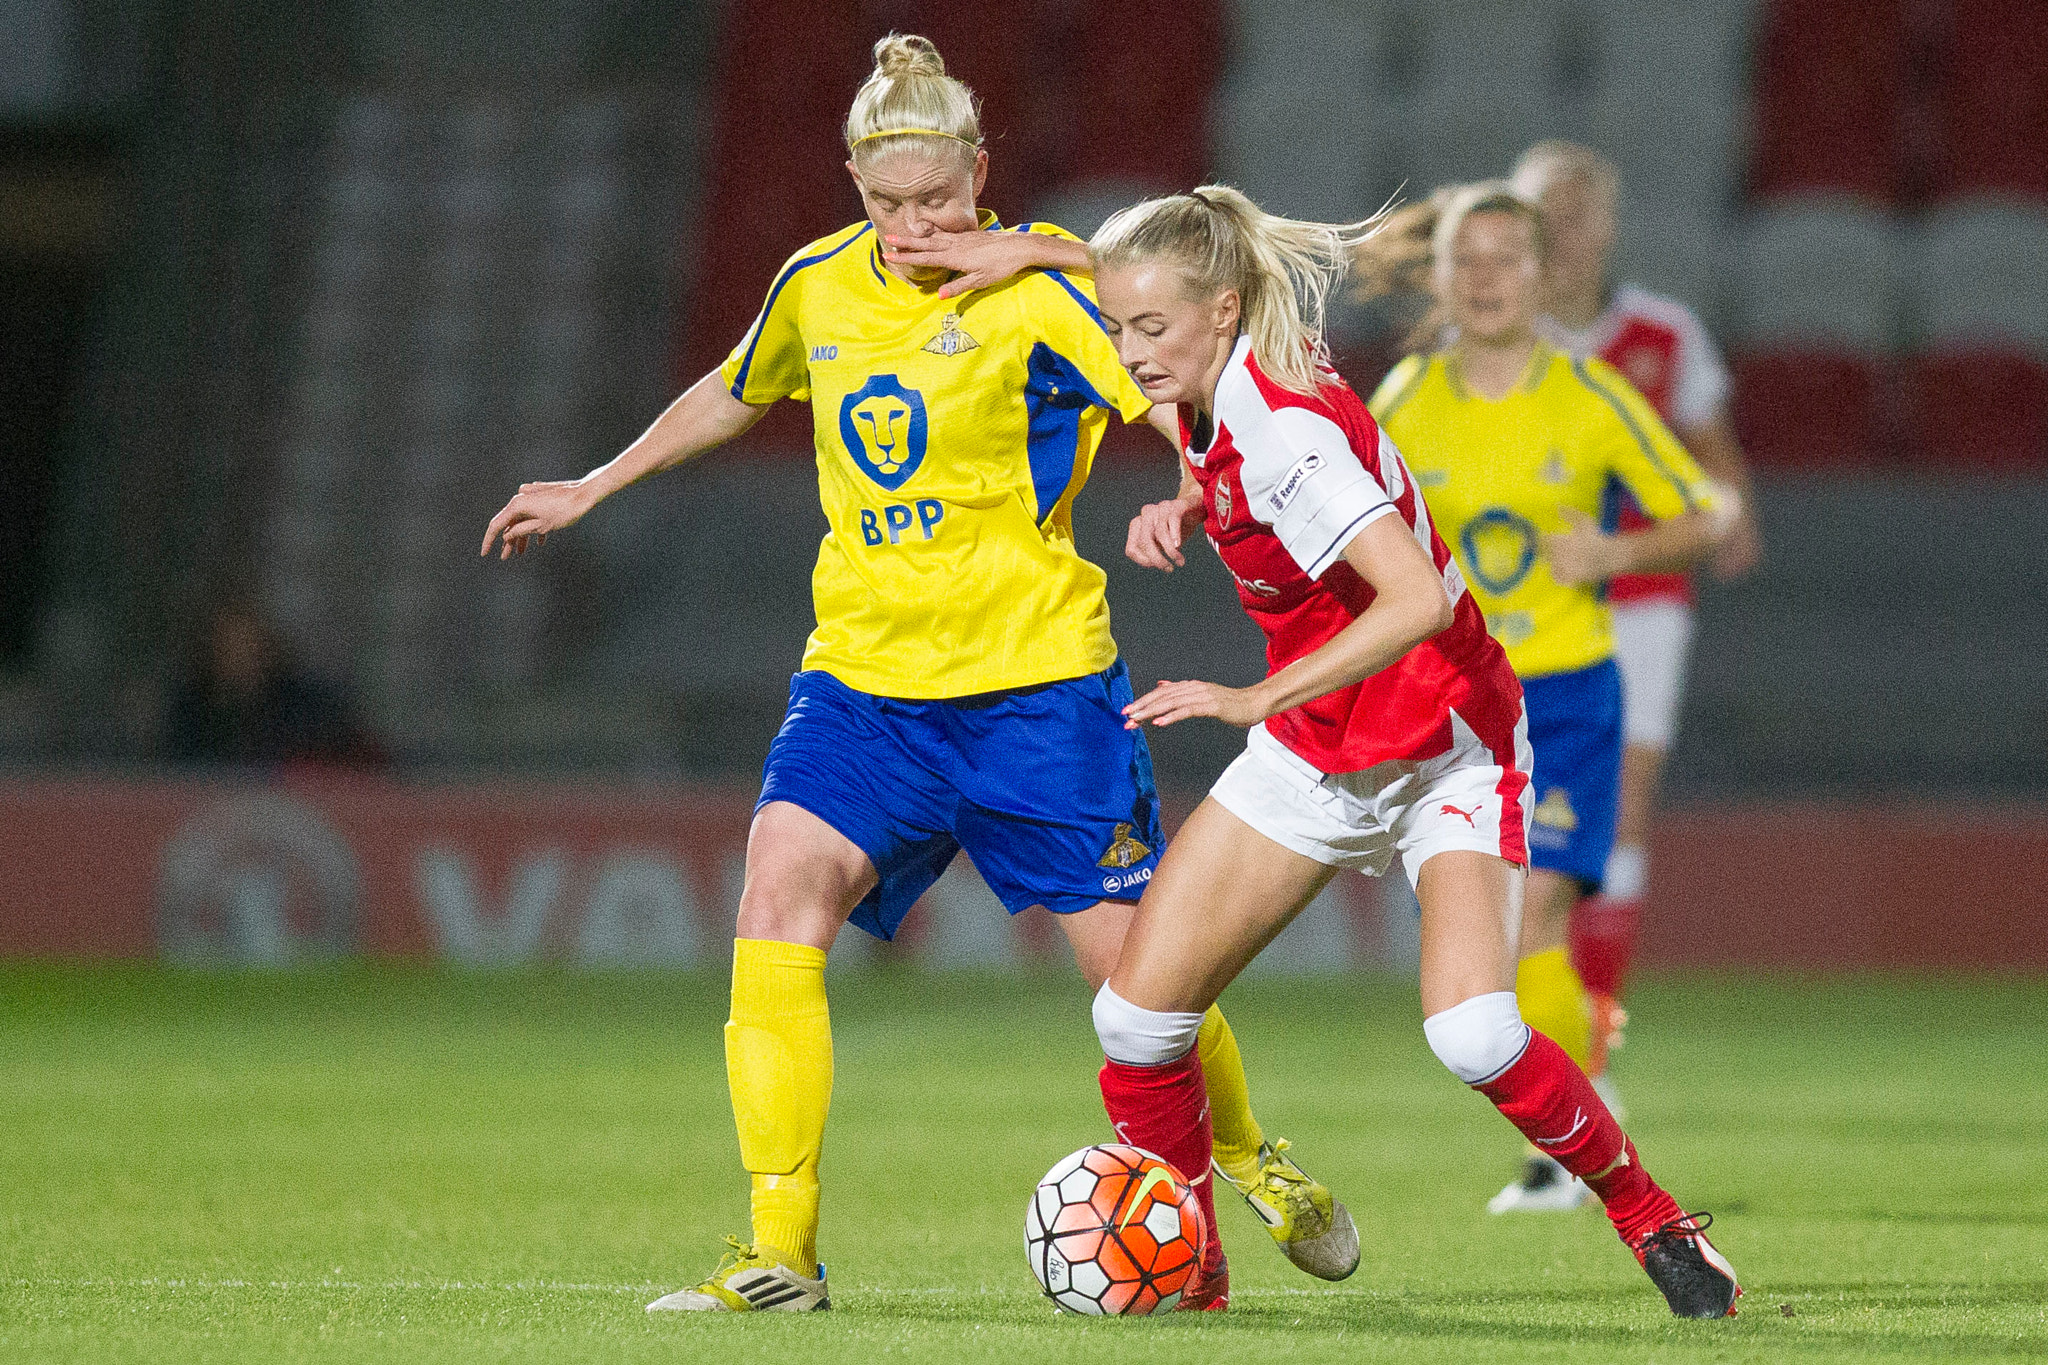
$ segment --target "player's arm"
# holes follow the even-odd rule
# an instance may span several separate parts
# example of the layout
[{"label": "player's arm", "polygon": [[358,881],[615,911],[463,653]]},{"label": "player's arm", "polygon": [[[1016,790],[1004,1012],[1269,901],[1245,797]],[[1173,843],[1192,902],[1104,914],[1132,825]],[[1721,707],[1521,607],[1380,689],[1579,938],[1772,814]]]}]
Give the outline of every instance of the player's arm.
[{"label": "player's arm", "polygon": [[1182,546],[1200,525],[1204,514],[1202,493],[1186,460],[1179,461],[1181,479],[1178,493],[1172,499],[1144,506],[1130,524],[1125,555],[1134,563],[1168,573],[1185,564]]},{"label": "player's arm", "polygon": [[1702,469],[1648,402],[1612,367],[1596,359],[1573,365],[1578,379],[1604,406],[1604,418],[1590,434],[1594,459],[1627,487],[1654,525],[1638,531],[1605,533],[1584,510],[1566,507],[1562,513],[1568,529],[1544,537],[1544,551],[1554,580],[1567,586],[1601,583],[1616,576],[1679,571],[1690,567],[1712,551],[1733,524],[1729,499],[1717,491]]},{"label": "player's arm", "polygon": [[1378,673],[1451,624],[1455,612],[1435,564],[1400,515],[1380,515],[1348,542],[1341,556],[1377,593],[1368,609],[1319,648],[1249,688],[1230,688],[1203,682],[1165,682],[1124,709],[1129,729],[1146,722],[1161,726],[1194,716],[1210,716],[1244,728]]},{"label": "player's arm", "polygon": [[884,237],[884,256],[890,262],[916,267],[946,269],[957,273],[938,290],[942,299],[993,286],[1030,269],[1051,269],[1073,274],[1092,272],[1086,244],[1063,232],[975,229],[958,232],[937,231],[923,237]]},{"label": "player's arm", "polygon": [[681,464],[745,432],[765,413],[765,406],[744,402],[731,395],[720,371],[713,370],[684,392],[645,432],[615,458],[575,480],[526,483],[488,525],[480,553],[488,556],[495,540],[501,543],[501,559],[541,546],[549,533],[570,527],[607,496],[639,480]]},{"label": "player's arm", "polygon": [[1681,571],[1695,564],[1715,549],[1728,529],[1728,520],[1718,509],[1686,512],[1633,532],[1604,533],[1594,519],[1578,508],[1562,509],[1569,529],[1543,537],[1553,579],[1566,586],[1599,583],[1618,576]]},{"label": "player's arm", "polygon": [[747,431],[776,400],[809,398],[808,352],[798,316],[807,278],[800,273],[805,266],[827,258],[867,230],[863,227],[808,246],[786,261],[755,320],[721,366],[692,385],[641,436],[613,460],[577,480],[524,485],[488,526],[481,551],[488,556],[495,538],[502,544],[501,559],[543,544],[546,535],[574,524],[603,498],[640,479],[681,464]]},{"label": "player's arm", "polygon": [[1712,554],[1711,565],[1716,576],[1724,580],[1740,577],[1756,567],[1762,556],[1762,540],[1756,517],[1753,484],[1747,463],[1725,411],[1718,411],[1704,423],[1676,428],[1679,436],[1707,475],[1731,494],[1735,503],[1732,525]]}]

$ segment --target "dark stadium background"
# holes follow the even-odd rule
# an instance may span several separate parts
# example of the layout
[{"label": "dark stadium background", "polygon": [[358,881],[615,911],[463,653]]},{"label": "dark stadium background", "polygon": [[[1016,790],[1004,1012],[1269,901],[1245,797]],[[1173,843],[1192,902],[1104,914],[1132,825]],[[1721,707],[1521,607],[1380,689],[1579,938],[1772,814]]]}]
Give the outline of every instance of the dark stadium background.
[{"label": "dark stadium background", "polygon": [[[1351,218],[1446,179],[1496,174],[1539,136],[1589,140],[1624,169],[1624,273],[1693,302],[1735,359],[1737,423],[1756,465],[1767,561],[1742,583],[1708,584],[1651,900],[1648,959],[1666,965],[2048,967],[2048,70],[2048,8],[2036,0],[1244,0],[904,0],[510,0],[506,3],[6,0],[0,22],[0,952],[279,962],[349,952],[683,964],[723,953],[748,800],[809,625],[808,569],[819,533],[805,415],[790,405],[734,449],[633,492],[518,564],[477,559],[482,526],[520,480],[571,476],[608,457],[736,339],[786,254],[857,216],[836,130],[877,35],[924,31],[983,97],[994,165],[985,201],[1011,222],[1044,217],[1084,232],[1120,202],[1217,176],[1292,214]],[[1115,441],[1079,507],[1083,549],[1109,567],[1117,633],[1137,677],[1252,677],[1259,654],[1211,556],[1165,581],[1120,559],[1124,520],[1174,477],[1150,439]],[[1278,968],[1402,963],[1413,927],[1351,878],[1273,950]],[[903,952],[941,963],[1004,963],[1050,950],[1041,926],[1008,929],[964,868],[934,895]],[[1190,799],[1235,751],[1236,733],[1185,726],[1155,742],[1163,785]],[[192,679],[211,666],[268,678],[260,743],[205,710]],[[1390,318],[1354,308],[1339,318],[1338,350],[1360,388],[1393,358]]]}]

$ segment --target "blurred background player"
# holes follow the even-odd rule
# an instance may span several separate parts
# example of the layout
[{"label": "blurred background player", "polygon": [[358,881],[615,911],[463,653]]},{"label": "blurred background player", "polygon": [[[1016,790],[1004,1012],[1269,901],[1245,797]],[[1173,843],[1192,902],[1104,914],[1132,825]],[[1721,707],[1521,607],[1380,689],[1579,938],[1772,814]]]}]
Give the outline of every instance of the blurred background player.
[{"label": "blurred background player", "polygon": [[[1398,255],[1426,231],[1435,310],[1416,331],[1419,338],[1447,338],[1438,350],[1409,356],[1388,375],[1370,402],[1374,416],[1405,453],[1487,619],[1524,686],[1535,763],[1529,873],[1516,986],[1524,1017],[1590,1070],[1591,1022],[1584,989],[1566,954],[1566,925],[1573,903],[1600,888],[1613,843],[1622,741],[1622,699],[1603,584],[1616,575],[1684,567],[1712,550],[1726,526],[1709,481],[1643,398],[1606,361],[1574,359],[1540,337],[1544,236],[1538,209],[1498,180],[1445,191],[1402,216],[1386,244],[1368,241],[1364,253]],[[1488,1204],[1495,1211],[1576,1207],[1590,1195],[1554,1158],[1536,1149],[1520,1178]],[[1611,482],[1628,488],[1651,520],[1639,529],[1604,532],[1597,521]]]},{"label": "blurred background player", "polygon": [[[1165,843],[1146,744],[1122,723],[1131,685],[1109,631],[1103,571],[1074,550],[1070,513],[1112,412],[1140,421],[1152,404],[1121,369],[1085,289],[1055,271],[1034,272],[957,301],[946,296],[947,271],[885,256],[884,242],[994,224],[976,202],[988,172],[975,99],[923,37],[891,35],[875,45],[875,68],[845,120],[848,167],[870,217],[801,249],[774,281],[758,319],[720,369],[698,381],[619,457],[580,480],[525,485],[488,526],[482,550],[518,555],[580,519],[603,497],[742,434],[779,398],[811,402],[821,498],[830,524],[814,575],[817,621],[768,760],[750,835],[734,952],[727,1064],[743,1163],[751,1176],[753,1229],[703,1282],[648,1305],[663,1311],[808,1311],[831,1306],[817,1251],[819,1164],[832,1084],[832,1046],[824,980],[826,953],[846,921],[885,939],[963,848],[1011,914],[1041,905],[1057,914],[1091,987],[1103,982]],[[1262,1135],[1251,1111],[1236,1045],[1219,1011],[1204,1020],[1202,1052],[1230,1167],[1281,1244],[1328,1235],[1339,1205]],[[1054,257],[1085,262],[1085,249],[1069,237]]]},{"label": "blurred background player", "polygon": [[[1247,746],[1188,820],[1147,889],[1112,976],[1095,999],[1105,1104],[1120,1134],[1187,1170],[1209,1165],[1208,1107],[1196,1045],[1204,1016],[1219,993],[1343,867],[1382,874],[1398,855],[1422,905],[1421,991],[1425,1035],[1440,1061],[1597,1191],[1615,1228],[1678,1315],[1724,1317],[1742,1291],[1695,1219],[1653,1181],[1581,1067],[1518,1013],[1514,945],[1528,853],[1531,754],[1521,688],[1439,533],[1416,480],[1356,395],[1327,364],[1322,305],[1368,223],[1341,227],[1275,218],[1227,186],[1139,203],[1112,218],[1092,240],[1105,316],[1124,362],[1151,398],[1178,404],[1187,461],[1180,497],[1145,508],[1131,526],[1130,553],[1138,563],[1171,570],[1186,536],[1200,525],[1237,583],[1239,602],[1267,637],[1269,677],[1245,689],[1194,681],[1165,682],[1125,709],[1135,726],[1209,716],[1250,731]],[[1205,1275],[1226,1278],[1220,1248],[1205,1261]]]},{"label": "blurred background player", "polygon": [[[1533,145],[1516,161],[1510,184],[1542,209],[1546,243],[1546,312],[1537,325],[1545,339],[1579,357],[1597,356],[1619,370],[1651,404],[1735,506],[1734,522],[1709,562],[1718,578],[1734,579],[1756,566],[1761,549],[1748,468],[1729,420],[1729,373],[1708,330],[1686,303],[1611,278],[1621,180],[1613,163],[1589,147],[1552,139]],[[1573,911],[1569,934],[1572,959],[1588,990],[1592,1015],[1591,1068],[1611,1104],[1619,1101],[1606,1073],[1607,1055],[1625,1020],[1619,1001],[1637,943],[1648,876],[1649,831],[1665,761],[1674,739],[1694,626],[1694,592],[1686,573],[1619,575],[1606,584],[1623,697],[1624,746],[1615,842],[1600,895],[1583,899]],[[1616,484],[1605,521],[1609,529],[1639,530],[1647,520],[1627,489]]]}]

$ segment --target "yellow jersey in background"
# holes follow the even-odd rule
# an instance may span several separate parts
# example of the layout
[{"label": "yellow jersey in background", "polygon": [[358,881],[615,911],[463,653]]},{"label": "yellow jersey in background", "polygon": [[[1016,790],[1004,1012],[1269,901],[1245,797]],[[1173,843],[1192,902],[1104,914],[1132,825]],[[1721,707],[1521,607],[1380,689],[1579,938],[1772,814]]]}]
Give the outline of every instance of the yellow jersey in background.
[{"label": "yellow jersey in background", "polygon": [[1468,389],[1453,352],[1408,356],[1385,378],[1368,406],[1404,456],[1495,635],[1519,675],[1533,677],[1587,668],[1612,657],[1611,620],[1598,585],[1564,586],[1552,578],[1540,537],[1570,529],[1563,510],[1572,507],[1598,522],[1610,480],[1628,488],[1648,516],[1660,521],[1716,504],[1705,474],[1644,398],[1611,366],[1596,358],[1579,361],[1540,343],[1521,382],[1496,402]]}]

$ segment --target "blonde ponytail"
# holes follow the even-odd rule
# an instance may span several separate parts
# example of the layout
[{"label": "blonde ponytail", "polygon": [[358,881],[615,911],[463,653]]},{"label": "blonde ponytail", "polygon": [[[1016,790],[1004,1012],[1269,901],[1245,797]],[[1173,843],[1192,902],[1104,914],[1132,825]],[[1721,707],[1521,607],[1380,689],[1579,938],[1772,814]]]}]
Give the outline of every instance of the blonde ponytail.
[{"label": "blonde ponytail", "polygon": [[856,95],[845,124],[845,139],[850,154],[861,163],[882,152],[912,145],[914,140],[964,146],[970,153],[981,145],[977,100],[966,84],[945,74],[945,64],[935,45],[922,36],[892,33],[874,44],[874,70]]},{"label": "blonde ponytail", "polygon": [[1379,230],[1384,214],[1352,224],[1326,224],[1293,220],[1266,213],[1237,189],[1210,184],[1189,193],[1145,201],[1115,214],[1095,235],[1089,246],[1096,271],[1163,258],[1175,263],[1196,295],[1234,289],[1241,300],[1243,333],[1248,337],[1261,370],[1276,383],[1298,393],[1313,394],[1324,380],[1319,372],[1330,364],[1324,333],[1328,297],[1347,270],[1352,250]]}]

